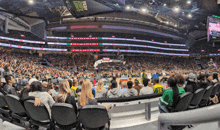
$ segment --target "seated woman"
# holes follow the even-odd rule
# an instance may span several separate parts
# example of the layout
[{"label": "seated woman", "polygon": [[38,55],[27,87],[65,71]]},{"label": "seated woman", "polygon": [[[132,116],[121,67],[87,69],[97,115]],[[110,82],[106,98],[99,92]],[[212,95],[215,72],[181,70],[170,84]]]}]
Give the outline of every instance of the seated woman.
[{"label": "seated woman", "polygon": [[[92,94],[91,89],[91,82],[87,79],[83,82],[81,92],[81,95],[78,101],[78,107],[80,110],[83,106],[90,105],[98,105],[97,101]],[[107,105],[105,106],[107,110],[109,109],[109,105]]]},{"label": "seated woman", "polygon": [[47,92],[53,97],[55,97],[59,94],[54,90],[54,86],[53,83],[49,83],[47,86]]},{"label": "seated woman", "polygon": [[48,92],[43,92],[42,90],[42,86],[41,82],[37,81],[35,81],[31,83],[30,88],[30,92],[28,94],[29,96],[38,97],[41,101],[46,107],[48,111],[50,116],[51,116],[51,108],[52,106],[55,102],[51,96]]},{"label": "seated woman", "polygon": [[96,97],[94,98],[99,98],[106,97],[107,91],[108,90],[104,87],[103,82],[103,80],[99,80],[96,88]]},{"label": "seated woman", "polygon": [[63,79],[59,85],[59,92],[57,96],[56,97],[56,102],[64,103],[68,103],[72,105],[73,105],[76,115],[77,113],[77,108],[75,98],[76,97],[72,96],[72,92],[70,88],[68,80],[64,79],[64,81]]},{"label": "seated woman", "polygon": [[171,107],[175,107],[175,106],[178,101],[178,97],[181,96],[184,92],[185,94],[185,90],[181,87],[177,87],[177,79],[175,77],[171,76],[168,80],[168,82],[167,83],[170,88],[169,89],[165,89],[164,93],[163,94],[161,100],[160,98],[160,103],[158,105],[160,113],[169,113],[169,109],[168,111],[167,106]]}]

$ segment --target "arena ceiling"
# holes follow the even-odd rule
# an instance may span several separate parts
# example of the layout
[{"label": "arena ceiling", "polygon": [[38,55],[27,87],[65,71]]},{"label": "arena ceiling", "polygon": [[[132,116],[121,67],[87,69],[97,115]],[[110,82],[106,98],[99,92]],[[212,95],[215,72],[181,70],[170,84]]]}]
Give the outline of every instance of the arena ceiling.
[{"label": "arena ceiling", "polygon": [[[39,19],[43,20],[47,22],[47,24],[54,21],[61,21],[66,18],[72,18],[72,19],[89,16],[105,16],[113,13],[116,18],[119,13],[118,17],[123,17],[123,12],[126,12],[126,17],[129,13],[131,18],[136,14],[141,15],[140,19],[143,20],[143,18],[147,21],[154,23],[158,23],[169,27],[177,29],[184,35],[190,35],[198,34],[198,31],[203,31],[206,29],[206,20],[207,16],[215,14],[216,15],[220,14],[219,11],[219,7],[217,4],[217,0],[77,0],[79,1],[71,0],[0,0],[0,13],[10,13],[14,14],[14,17],[19,17],[31,25],[39,21]],[[83,6],[75,6],[81,4]],[[194,31],[197,30],[196,34]],[[197,36],[200,37],[201,35]]]}]

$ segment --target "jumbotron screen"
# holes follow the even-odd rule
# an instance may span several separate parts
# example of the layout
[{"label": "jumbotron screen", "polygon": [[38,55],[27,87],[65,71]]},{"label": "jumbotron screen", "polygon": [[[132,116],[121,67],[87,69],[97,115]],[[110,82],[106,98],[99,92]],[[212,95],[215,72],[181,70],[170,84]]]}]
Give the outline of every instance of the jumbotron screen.
[{"label": "jumbotron screen", "polygon": [[208,22],[207,26],[208,24],[207,31],[207,41],[210,42],[208,41],[214,42],[220,40],[220,16],[212,15],[214,16],[208,16]]}]

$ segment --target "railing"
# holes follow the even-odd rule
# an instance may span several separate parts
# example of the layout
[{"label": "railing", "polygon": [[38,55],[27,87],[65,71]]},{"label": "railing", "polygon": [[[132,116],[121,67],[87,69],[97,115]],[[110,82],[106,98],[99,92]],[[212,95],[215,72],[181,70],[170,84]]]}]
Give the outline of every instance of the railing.
[{"label": "railing", "polygon": [[151,94],[139,96],[130,97],[116,98],[97,98],[97,102],[100,104],[105,104],[107,103],[112,105],[112,107],[123,106],[139,104],[145,104],[145,119],[150,120],[151,120],[151,103],[154,102],[159,101],[159,99],[162,95],[162,93],[158,93],[160,94]]},{"label": "railing", "polygon": [[[159,115],[158,122],[158,130],[168,130],[167,126],[168,127],[170,125],[189,125],[193,124],[208,123],[213,122],[220,121],[220,114],[219,112],[220,108],[220,104],[216,104],[218,105],[208,106],[210,107],[200,108],[198,109],[181,112],[171,113],[164,113]],[[218,126],[220,129],[220,125]],[[220,124],[220,122],[218,123]]]}]

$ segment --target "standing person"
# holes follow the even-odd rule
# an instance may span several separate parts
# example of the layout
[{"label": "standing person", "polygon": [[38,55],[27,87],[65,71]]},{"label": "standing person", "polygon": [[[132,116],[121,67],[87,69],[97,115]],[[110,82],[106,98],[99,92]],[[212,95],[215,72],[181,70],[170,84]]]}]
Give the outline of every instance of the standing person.
[{"label": "standing person", "polygon": [[104,87],[103,82],[103,80],[100,80],[99,79],[98,84],[96,88],[96,97],[94,98],[99,98],[106,97],[107,91],[108,90]]},{"label": "standing person", "polygon": [[153,94],[153,89],[152,88],[148,86],[148,83],[150,80],[146,78],[143,80],[144,87],[142,87],[142,89],[140,91],[139,95]]},{"label": "standing person", "polygon": [[147,78],[147,74],[146,74],[145,70],[143,70],[142,75],[142,84],[145,77],[146,78]]},{"label": "standing person", "polygon": [[128,88],[123,94],[124,97],[137,96],[138,94],[137,90],[133,88],[132,89],[133,83],[130,81],[128,81],[127,84]]},{"label": "standing person", "polygon": [[135,79],[135,84],[133,88],[137,90],[139,96],[140,91],[142,88],[139,84],[139,83],[138,79]]},{"label": "standing person", "polygon": [[160,84],[159,83],[159,78],[157,77],[155,78],[154,79],[154,84],[156,85],[153,86],[154,90],[154,93],[162,93],[164,90],[163,86]]},{"label": "standing person", "polygon": [[96,81],[94,77],[93,84],[94,87],[96,85]]},{"label": "standing person", "polygon": [[66,103],[71,104],[74,108],[75,113],[77,114],[77,108],[75,98],[76,97],[72,96],[72,92],[70,88],[68,80],[64,79],[64,81],[63,79],[59,85],[59,92],[57,96],[56,97],[56,102]]}]

